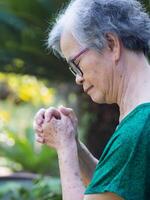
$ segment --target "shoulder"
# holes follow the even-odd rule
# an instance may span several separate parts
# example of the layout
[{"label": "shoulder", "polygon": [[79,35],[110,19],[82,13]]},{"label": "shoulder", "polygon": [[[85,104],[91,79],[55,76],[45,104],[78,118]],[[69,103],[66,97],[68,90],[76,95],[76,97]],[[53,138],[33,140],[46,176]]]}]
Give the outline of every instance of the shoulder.
[{"label": "shoulder", "polygon": [[129,114],[119,125],[117,131],[116,129],[116,134],[118,135],[120,140],[123,142],[125,140],[132,143],[133,142],[135,143],[139,138],[140,136],[143,140],[148,138],[146,137],[150,137],[150,103],[145,103],[147,104],[142,104],[140,105],[130,113]]},{"label": "shoulder", "polygon": [[126,161],[131,154],[132,152],[136,152],[141,154],[143,152],[144,154],[143,150],[147,150],[148,151],[150,143],[150,103],[148,106],[147,104],[138,107],[132,112],[121,122],[116,130],[108,142],[100,159],[100,163],[104,163],[101,161],[112,160],[113,163],[117,158],[118,162],[120,160],[125,162],[126,164]]},{"label": "shoulder", "polygon": [[[106,146],[104,151],[95,170],[92,180],[90,184],[87,189],[85,194],[97,194],[97,200],[101,200],[114,199],[109,196],[112,193],[124,198],[124,199],[128,199],[132,196],[134,196],[133,200],[134,199],[143,199],[145,184],[146,179],[149,180],[149,178],[145,176],[147,168],[150,158],[150,150],[149,146],[150,142],[150,106],[145,109],[145,106],[137,109],[128,116],[118,127]],[[100,195],[105,194],[109,191],[108,197],[104,198]],[[92,198],[92,195],[85,200],[96,200],[96,198]],[[140,189],[142,186],[143,190]]]}]

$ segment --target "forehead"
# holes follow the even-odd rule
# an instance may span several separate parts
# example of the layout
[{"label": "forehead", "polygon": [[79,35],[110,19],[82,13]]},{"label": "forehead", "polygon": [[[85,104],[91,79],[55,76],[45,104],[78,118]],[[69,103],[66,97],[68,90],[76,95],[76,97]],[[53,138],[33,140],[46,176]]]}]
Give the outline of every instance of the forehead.
[{"label": "forehead", "polygon": [[68,58],[73,57],[80,51],[81,47],[74,37],[73,36],[69,31],[64,31],[61,36],[60,44],[61,50],[66,59],[68,60]]}]

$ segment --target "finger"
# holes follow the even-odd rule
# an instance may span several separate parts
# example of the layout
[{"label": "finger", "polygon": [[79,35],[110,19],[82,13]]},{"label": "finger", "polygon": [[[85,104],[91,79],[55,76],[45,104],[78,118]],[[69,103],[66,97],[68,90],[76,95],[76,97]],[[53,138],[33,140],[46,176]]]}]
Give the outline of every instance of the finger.
[{"label": "finger", "polygon": [[77,123],[77,118],[75,113],[72,108],[68,108],[63,106],[60,106],[59,109],[60,112],[65,115],[69,117],[72,123],[75,124]]},{"label": "finger", "polygon": [[33,124],[33,128],[35,131],[36,132],[41,132],[42,134],[43,130],[43,129],[41,125],[38,125],[34,120]]},{"label": "finger", "polygon": [[36,141],[42,144],[46,143],[45,142],[45,139],[41,137],[38,136],[36,139]]},{"label": "finger", "polygon": [[61,115],[59,111],[55,108],[53,107],[48,108],[45,112],[45,122],[50,122],[52,118],[53,117],[57,119],[61,119]]},{"label": "finger", "polygon": [[35,131],[36,136],[43,137],[44,137],[44,134],[42,130],[42,132],[40,131]]},{"label": "finger", "polygon": [[36,132],[37,136],[38,137],[44,138],[42,137],[44,137],[43,133],[40,132]]},{"label": "finger", "polygon": [[36,114],[34,119],[37,124],[40,125],[42,124],[44,120],[44,115],[45,117],[44,113],[45,115],[45,110],[46,109],[42,108],[36,113],[38,114]]},{"label": "finger", "polygon": [[70,108],[65,107],[61,105],[60,107],[59,105],[59,109],[64,115],[68,116],[72,111],[72,109]]}]

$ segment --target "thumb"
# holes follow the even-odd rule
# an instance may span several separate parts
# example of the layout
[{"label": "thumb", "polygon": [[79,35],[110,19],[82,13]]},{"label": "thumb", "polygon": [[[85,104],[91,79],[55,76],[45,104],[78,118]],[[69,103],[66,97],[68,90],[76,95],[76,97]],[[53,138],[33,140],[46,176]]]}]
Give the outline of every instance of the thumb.
[{"label": "thumb", "polygon": [[59,111],[63,114],[67,116],[72,112],[72,109],[70,108],[65,107],[61,105],[60,107],[59,105]]},{"label": "thumb", "polygon": [[59,109],[60,112],[65,115],[68,116],[73,124],[74,125],[78,124],[77,123],[77,119],[76,115],[73,110],[74,109],[63,107],[65,106],[60,106]]}]

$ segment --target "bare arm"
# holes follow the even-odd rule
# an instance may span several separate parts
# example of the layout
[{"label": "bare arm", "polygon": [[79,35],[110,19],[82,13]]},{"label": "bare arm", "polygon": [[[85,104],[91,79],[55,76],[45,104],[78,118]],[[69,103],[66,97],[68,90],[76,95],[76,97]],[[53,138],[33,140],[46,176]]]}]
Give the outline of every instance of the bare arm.
[{"label": "bare arm", "polygon": [[[44,126],[44,134],[45,142],[47,145],[55,148],[57,152],[58,156],[60,172],[62,189],[63,200],[111,200],[122,200],[121,198],[112,193],[107,193],[95,195],[84,195],[85,189],[85,187],[82,181],[79,166],[78,154],[76,141],[72,134],[72,129],[70,125],[69,121],[66,116],[62,116],[60,120],[54,120],[53,119],[51,123],[45,123]],[[68,138],[68,139],[63,137],[65,133]],[[65,124],[66,128],[61,129],[63,128]],[[68,132],[70,134],[67,134],[67,130]]]},{"label": "bare arm", "polygon": [[[94,157],[89,151],[85,145],[81,142],[79,140],[77,136],[77,130],[76,133],[76,140],[77,146],[78,158],[80,169],[80,173],[82,177],[82,181],[86,187],[89,183],[91,179],[96,166],[98,162],[98,160],[94,158]],[[62,107],[58,109],[52,108],[48,111],[47,110],[47,114],[45,113],[46,111],[45,109],[40,109],[36,115],[35,118],[34,124],[34,128],[37,133],[40,137],[41,133],[40,133],[42,130],[42,125],[45,119],[45,114],[47,119],[48,118],[49,118],[49,122],[53,117],[59,119],[60,117],[60,112],[61,112],[66,116],[68,116],[74,125],[75,127],[76,125],[76,116],[73,110],[69,108]],[[43,140],[42,138],[41,140]],[[39,139],[40,141],[40,138]]]},{"label": "bare arm", "polygon": [[[85,168],[85,162],[88,166],[88,158],[91,158],[92,162],[90,160],[90,166],[88,170],[84,170],[85,175],[86,179],[90,179],[92,172],[95,167],[95,160],[93,156],[89,152],[82,143],[78,144],[78,149],[77,146],[75,134],[76,132],[76,127],[68,116],[63,115],[59,116],[59,113],[56,109],[53,108],[45,110],[39,111],[35,120],[35,130],[37,134],[37,142],[48,144],[47,145],[56,149],[58,155],[60,172],[61,177],[63,200],[111,200],[121,200],[123,199],[114,194],[109,192],[101,194],[93,195],[84,195],[85,187],[82,181],[80,171],[78,155],[79,154],[84,166],[83,169]],[[52,117],[51,113],[55,113],[55,117]],[[44,117],[41,116],[44,115]],[[41,125],[42,123],[42,129]]]},{"label": "bare arm", "polygon": [[58,156],[60,172],[62,189],[63,199],[64,200],[83,200],[85,188],[81,179],[80,171],[79,167],[79,163],[78,159],[76,142],[71,143],[73,144],[68,145],[65,149],[58,151]]},{"label": "bare arm", "polygon": [[[117,195],[113,193],[108,192],[99,194],[88,195],[84,195],[85,187],[84,187],[82,182],[80,173],[78,157],[77,152],[77,147],[75,142],[72,143],[62,150],[58,151],[59,166],[60,170],[61,182],[62,186],[63,200],[108,200],[123,200],[122,198]],[[82,155],[86,155],[84,151],[84,154]],[[89,154],[88,154],[87,159],[89,155]],[[88,152],[89,153],[88,150],[86,153]]]},{"label": "bare arm", "polygon": [[94,157],[83,143],[77,139],[77,145],[79,161],[80,171],[82,178],[82,180],[85,186],[87,186],[91,180],[92,177],[95,169],[98,162],[98,160]]},{"label": "bare arm", "polygon": [[[82,180],[85,186],[87,186],[91,180],[93,173],[98,162],[99,161],[95,158],[94,157],[87,148],[78,138],[77,128],[76,130],[76,141],[77,145],[78,157],[80,169],[80,173],[82,177]],[[76,128],[77,126],[77,119],[75,114],[73,110],[69,108],[63,107],[62,107],[58,110],[61,112],[65,115],[68,116],[74,125]]]}]

